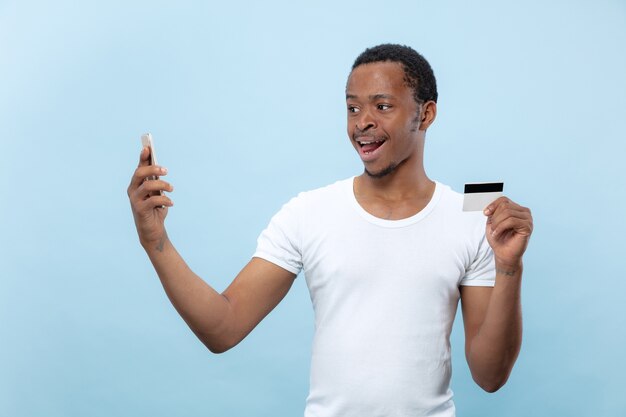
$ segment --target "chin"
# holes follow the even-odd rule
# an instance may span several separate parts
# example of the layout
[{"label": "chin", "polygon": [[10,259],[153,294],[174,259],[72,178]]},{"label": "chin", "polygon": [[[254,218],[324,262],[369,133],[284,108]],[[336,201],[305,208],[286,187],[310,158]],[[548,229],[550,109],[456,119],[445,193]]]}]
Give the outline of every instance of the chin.
[{"label": "chin", "polygon": [[384,177],[387,176],[395,171],[399,164],[395,164],[393,163],[391,164],[385,168],[376,172],[371,171],[366,168],[368,167],[365,168],[365,172],[368,176],[372,178],[379,179]]}]

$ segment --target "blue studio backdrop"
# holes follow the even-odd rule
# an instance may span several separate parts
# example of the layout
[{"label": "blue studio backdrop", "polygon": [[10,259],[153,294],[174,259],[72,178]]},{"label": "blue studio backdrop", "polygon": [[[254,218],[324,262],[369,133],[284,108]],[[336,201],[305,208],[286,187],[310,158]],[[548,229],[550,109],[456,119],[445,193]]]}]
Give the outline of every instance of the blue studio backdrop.
[{"label": "blue studio backdrop", "polygon": [[307,289],[301,275],[283,302],[235,349],[213,356],[192,334],[170,304],[136,236],[126,191],[140,151],[140,133],[153,132],[159,158],[175,188],[166,227],[172,240],[195,272],[221,292],[253,254],[258,235],[281,205],[300,192],[360,173],[363,167],[347,138],[344,88],[352,61],[364,48],[388,41],[412,46],[429,60],[437,77],[440,96],[437,120],[427,134],[425,165],[430,176],[460,191],[465,182],[504,180],[506,195],[532,209],[536,227],[525,260],[523,299],[525,331],[521,355],[507,385],[495,394],[484,393],[472,381],[465,360],[460,316],[452,330],[453,388],[459,416],[529,416],[612,417],[626,415],[624,389],[626,332],[624,258],[626,176],[623,171],[626,148],[626,3],[622,0],[479,2],[443,1],[332,2],[64,1],[0,1],[0,298],[0,417],[123,416],[302,416],[308,385],[313,316]]}]

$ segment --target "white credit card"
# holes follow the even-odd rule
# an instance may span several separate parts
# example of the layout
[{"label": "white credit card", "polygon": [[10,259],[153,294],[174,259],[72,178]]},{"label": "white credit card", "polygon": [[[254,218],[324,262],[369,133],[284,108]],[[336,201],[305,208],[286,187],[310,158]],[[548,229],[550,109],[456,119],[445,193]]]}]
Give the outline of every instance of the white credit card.
[{"label": "white credit card", "polygon": [[486,183],[466,183],[464,189],[463,211],[482,211],[492,202],[503,195],[503,182],[490,182]]}]

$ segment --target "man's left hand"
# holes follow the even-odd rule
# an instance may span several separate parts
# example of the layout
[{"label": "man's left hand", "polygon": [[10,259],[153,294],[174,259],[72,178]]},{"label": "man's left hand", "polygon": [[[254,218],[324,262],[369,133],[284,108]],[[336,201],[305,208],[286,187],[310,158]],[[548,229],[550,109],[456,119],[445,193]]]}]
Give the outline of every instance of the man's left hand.
[{"label": "man's left hand", "polygon": [[530,210],[515,203],[506,197],[500,197],[485,208],[484,214],[488,216],[486,227],[486,233],[487,239],[494,252],[496,264],[513,266],[521,263],[522,256],[526,249],[533,230],[533,220]]}]

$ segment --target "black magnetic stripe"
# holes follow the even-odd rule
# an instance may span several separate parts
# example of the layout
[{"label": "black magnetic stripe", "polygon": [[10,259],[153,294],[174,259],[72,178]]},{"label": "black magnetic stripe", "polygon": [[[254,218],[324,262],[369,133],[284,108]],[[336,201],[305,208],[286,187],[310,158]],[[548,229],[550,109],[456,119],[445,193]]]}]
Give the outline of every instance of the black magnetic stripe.
[{"label": "black magnetic stripe", "polygon": [[468,194],[469,193],[475,193],[498,192],[503,192],[503,182],[496,182],[498,183],[493,183],[471,184],[465,184],[464,193]]}]

